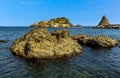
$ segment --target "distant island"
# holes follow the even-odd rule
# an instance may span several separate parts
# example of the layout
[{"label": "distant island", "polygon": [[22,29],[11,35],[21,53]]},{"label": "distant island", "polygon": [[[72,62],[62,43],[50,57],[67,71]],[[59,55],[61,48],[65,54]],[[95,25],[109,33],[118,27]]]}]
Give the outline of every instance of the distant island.
[{"label": "distant island", "polygon": [[64,28],[69,27],[73,27],[73,24],[68,20],[70,19],[63,17],[59,17],[61,18],[55,18],[51,19],[48,21],[42,20],[39,22],[37,22],[31,25],[30,27],[60,27]]},{"label": "distant island", "polygon": [[106,16],[103,16],[100,22],[97,26],[96,28],[111,28],[116,29],[120,29],[120,24],[110,24]]},{"label": "distant island", "polygon": [[[76,28],[80,28],[83,26],[79,24],[75,25],[73,25],[69,20],[68,18],[64,17],[60,17],[58,18],[53,18],[48,21],[42,20],[39,22],[33,23],[35,24],[30,25],[30,27],[41,28],[50,28],[48,27],[53,28],[72,28],[70,27]],[[106,28],[113,29],[120,29],[120,24],[111,24],[105,15],[104,15],[98,25],[95,27],[93,28],[98,28],[102,29]]]}]

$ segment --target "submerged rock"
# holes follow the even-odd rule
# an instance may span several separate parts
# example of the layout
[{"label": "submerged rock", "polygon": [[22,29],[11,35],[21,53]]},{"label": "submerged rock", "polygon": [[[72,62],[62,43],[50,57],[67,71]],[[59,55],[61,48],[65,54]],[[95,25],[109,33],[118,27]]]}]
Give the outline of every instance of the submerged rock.
[{"label": "submerged rock", "polygon": [[7,40],[0,40],[0,43],[7,43],[9,41]]},{"label": "submerged rock", "polygon": [[7,47],[0,47],[0,50],[6,50],[10,48]]},{"label": "submerged rock", "polygon": [[78,43],[86,45],[93,47],[99,47],[97,48],[101,47],[105,48],[110,47],[112,47],[118,44],[119,44],[119,40],[114,40],[116,39],[109,38],[106,36],[99,36],[95,37],[88,35],[82,34],[80,34],[72,37],[73,39],[78,41]]},{"label": "submerged rock", "polygon": [[60,58],[64,57],[68,57],[73,56],[82,52],[82,47],[70,37],[69,31],[65,30],[58,30],[51,33],[49,33],[47,29],[41,28],[41,30],[40,28],[32,30],[27,33],[22,37],[18,39],[13,43],[11,47],[11,51],[16,55],[22,56],[27,58],[31,58],[46,59]]}]

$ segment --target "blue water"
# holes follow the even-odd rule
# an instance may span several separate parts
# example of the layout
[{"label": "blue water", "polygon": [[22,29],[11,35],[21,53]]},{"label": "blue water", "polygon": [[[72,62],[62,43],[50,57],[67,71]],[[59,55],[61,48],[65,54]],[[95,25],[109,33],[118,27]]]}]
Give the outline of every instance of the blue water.
[{"label": "blue water", "polygon": [[[32,62],[34,61],[27,60],[21,57],[15,56],[11,53],[10,49],[9,49],[13,41],[18,38],[24,35],[27,31],[31,30],[31,28],[25,27],[0,27],[0,40],[9,40],[9,42],[7,43],[0,43],[0,78],[120,78],[120,45],[116,46],[112,48],[102,49],[93,49],[89,47],[85,46],[83,46],[83,52],[82,54],[72,58],[64,60],[54,60],[47,63],[39,63],[36,61]],[[106,35],[109,37],[120,40],[120,30],[116,29],[103,29],[85,28],[71,28],[67,30],[70,30],[71,35],[75,35],[81,33],[87,34],[95,36],[100,35]],[[56,30],[58,30],[58,28],[54,29],[53,28],[49,28],[49,30],[50,32]]]}]

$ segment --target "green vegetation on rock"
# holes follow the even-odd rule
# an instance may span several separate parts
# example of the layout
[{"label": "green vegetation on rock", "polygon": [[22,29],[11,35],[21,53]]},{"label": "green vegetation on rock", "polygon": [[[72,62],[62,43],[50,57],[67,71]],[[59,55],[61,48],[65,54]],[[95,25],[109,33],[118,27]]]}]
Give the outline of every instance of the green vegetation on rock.
[{"label": "green vegetation on rock", "polygon": [[32,24],[31,27],[64,27],[62,28],[67,27],[72,27],[73,26],[71,22],[70,22],[68,18],[62,17],[58,18],[55,18],[51,19],[47,22],[48,21],[43,21],[43,20],[39,22]]}]

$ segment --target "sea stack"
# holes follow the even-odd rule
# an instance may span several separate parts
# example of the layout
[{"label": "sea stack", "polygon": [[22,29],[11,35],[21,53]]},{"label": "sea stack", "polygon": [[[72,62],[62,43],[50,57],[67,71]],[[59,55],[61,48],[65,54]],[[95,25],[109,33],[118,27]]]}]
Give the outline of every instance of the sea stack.
[{"label": "sea stack", "polygon": [[101,20],[97,26],[97,28],[110,28],[110,24],[106,16],[103,16]]}]

